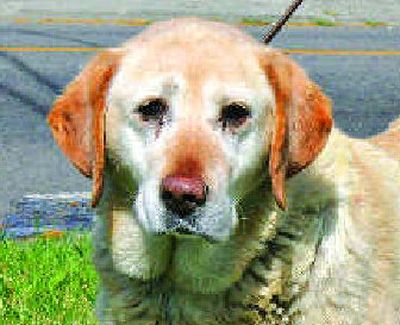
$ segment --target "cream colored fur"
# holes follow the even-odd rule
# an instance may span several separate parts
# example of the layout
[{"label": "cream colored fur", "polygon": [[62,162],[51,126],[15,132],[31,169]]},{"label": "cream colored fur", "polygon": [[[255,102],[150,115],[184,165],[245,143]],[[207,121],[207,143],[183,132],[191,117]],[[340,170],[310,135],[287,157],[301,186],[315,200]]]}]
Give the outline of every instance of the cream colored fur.
[{"label": "cream colored fur", "polygon": [[[104,188],[97,210],[98,216],[94,232],[95,264],[102,281],[96,310],[101,324],[168,325],[207,325],[303,324],[308,325],[371,324],[400,324],[400,150],[392,143],[400,141],[398,128],[393,123],[392,129],[372,139],[353,139],[337,129],[333,129],[325,146],[311,165],[286,181],[287,210],[283,211],[276,203],[278,192],[273,192],[266,159],[277,136],[276,129],[278,90],[273,88],[281,81],[271,83],[260,64],[260,57],[275,53],[234,28],[218,23],[210,23],[195,19],[182,19],[156,25],[114,51],[122,55],[106,94]],[[209,240],[202,236],[177,234],[157,235],[164,227],[164,210],[158,194],[161,179],[177,166],[182,155],[195,156],[202,165],[212,193],[199,218],[205,218],[212,224],[201,228],[215,240]],[[248,125],[236,135],[220,132],[216,123],[219,107],[226,101],[239,101],[251,106],[252,115]],[[166,97],[170,105],[169,118],[159,135],[136,119],[132,109],[147,99],[160,96]],[[309,82],[298,67],[293,70],[298,82],[288,85],[293,89]],[[305,100],[301,89],[294,91],[293,105]],[[285,114],[303,114],[289,110]],[[277,77],[286,78],[286,72]],[[306,91],[316,91],[313,86]]]}]

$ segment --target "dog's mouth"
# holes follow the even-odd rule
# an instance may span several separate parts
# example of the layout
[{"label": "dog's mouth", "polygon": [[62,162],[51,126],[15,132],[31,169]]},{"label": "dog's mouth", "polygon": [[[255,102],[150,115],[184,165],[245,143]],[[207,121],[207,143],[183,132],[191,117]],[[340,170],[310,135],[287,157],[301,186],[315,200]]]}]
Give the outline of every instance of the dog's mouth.
[{"label": "dog's mouth", "polygon": [[212,244],[220,242],[220,240],[204,232],[200,232],[191,230],[190,229],[183,226],[173,228],[169,229],[167,229],[164,231],[157,233],[156,236],[171,236],[178,239],[181,238],[195,238],[195,237],[204,239],[206,241]]},{"label": "dog's mouth", "polygon": [[202,216],[197,215],[194,213],[192,213],[191,217],[188,218],[186,214],[184,218],[179,215],[175,215],[171,214],[167,215],[166,219],[166,228],[164,233],[179,237],[201,237],[205,239],[210,242],[216,241],[216,238],[210,234],[210,228],[207,232],[207,229],[201,221]]},{"label": "dog's mouth", "polygon": [[[185,214],[185,215],[174,213],[167,210],[163,216],[164,220],[164,229],[157,233],[160,234],[166,234],[178,237],[201,237],[210,242],[216,242],[227,238],[231,233],[231,225],[226,225],[224,221],[225,219],[223,214],[218,214],[208,215],[207,211],[196,210],[189,215]],[[222,227],[221,224],[224,224]]]}]

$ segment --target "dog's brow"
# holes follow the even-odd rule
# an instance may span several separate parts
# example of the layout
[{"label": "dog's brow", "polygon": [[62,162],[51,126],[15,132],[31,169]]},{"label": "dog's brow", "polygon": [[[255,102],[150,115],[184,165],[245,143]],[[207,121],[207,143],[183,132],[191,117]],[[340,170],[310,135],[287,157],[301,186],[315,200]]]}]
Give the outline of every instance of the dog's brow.
[{"label": "dog's brow", "polygon": [[216,98],[216,101],[221,104],[225,104],[231,102],[241,102],[245,104],[250,105],[260,96],[260,92],[246,85],[242,84],[229,84],[225,83],[209,82],[204,86],[203,93],[205,98]]},{"label": "dog's brow", "polygon": [[147,80],[141,81],[136,90],[131,92],[132,100],[136,104],[141,103],[149,98],[160,97],[158,96],[166,97],[170,97],[180,89],[182,89],[184,84],[181,76],[176,75],[172,76],[160,76],[157,78],[150,78]]}]

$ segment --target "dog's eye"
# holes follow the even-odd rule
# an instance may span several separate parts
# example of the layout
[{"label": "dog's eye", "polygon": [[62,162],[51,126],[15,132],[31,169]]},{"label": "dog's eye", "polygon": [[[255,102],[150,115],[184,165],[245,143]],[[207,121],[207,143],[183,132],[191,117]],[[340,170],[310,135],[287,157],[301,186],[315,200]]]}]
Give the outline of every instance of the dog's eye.
[{"label": "dog's eye", "polygon": [[139,106],[137,110],[141,117],[143,121],[147,122],[148,121],[159,121],[161,122],[163,117],[165,114],[168,108],[167,104],[164,99],[159,98],[155,98],[147,101],[140,105]]},{"label": "dog's eye", "polygon": [[221,113],[218,121],[222,124],[223,131],[228,127],[232,129],[237,128],[244,124],[249,116],[250,116],[250,112],[248,108],[244,104],[238,103],[232,103],[222,107]]}]

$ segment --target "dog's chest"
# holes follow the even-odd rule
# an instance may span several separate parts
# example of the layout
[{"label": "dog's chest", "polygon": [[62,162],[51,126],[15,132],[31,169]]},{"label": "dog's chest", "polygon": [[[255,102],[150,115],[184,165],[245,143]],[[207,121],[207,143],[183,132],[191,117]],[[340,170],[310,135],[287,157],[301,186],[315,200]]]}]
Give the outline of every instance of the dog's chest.
[{"label": "dog's chest", "polygon": [[131,286],[127,285],[129,281],[121,281],[121,277],[118,278],[120,282],[107,288],[106,298],[103,302],[102,310],[110,311],[109,315],[102,318],[115,324],[168,325],[201,325],[205,324],[214,325],[256,325],[267,324],[267,321],[271,321],[275,324],[290,324],[290,317],[285,314],[289,311],[283,307],[271,301],[267,286],[260,285],[260,279],[256,279],[253,275],[246,275],[242,281],[226,292],[215,294],[195,294],[169,288],[158,282],[142,286],[138,283],[131,282]]},{"label": "dog's chest", "polygon": [[[96,254],[95,259],[97,267],[103,279],[103,298],[98,309],[113,311],[107,318],[115,320],[115,324],[176,324],[194,324],[236,324],[250,325],[265,324],[265,320],[274,319],[275,324],[285,324],[290,320],[285,314],[286,310],[276,302],[271,303],[276,295],[282,295],[281,289],[287,286],[283,278],[292,271],[286,267],[280,256],[270,257],[266,245],[267,236],[269,232],[252,234],[258,239],[251,240],[250,232],[246,237],[246,241],[228,242],[224,245],[216,246],[198,238],[182,237],[179,241],[165,238],[148,238],[142,234],[130,212],[114,209],[111,217],[98,219],[95,232]],[[289,257],[292,253],[289,246],[287,252],[281,252]],[[269,229],[258,223],[256,229]],[[302,262],[306,254],[303,250],[300,254]],[[262,220],[267,220],[268,216],[263,216]],[[311,231],[315,226],[309,226]]]}]

